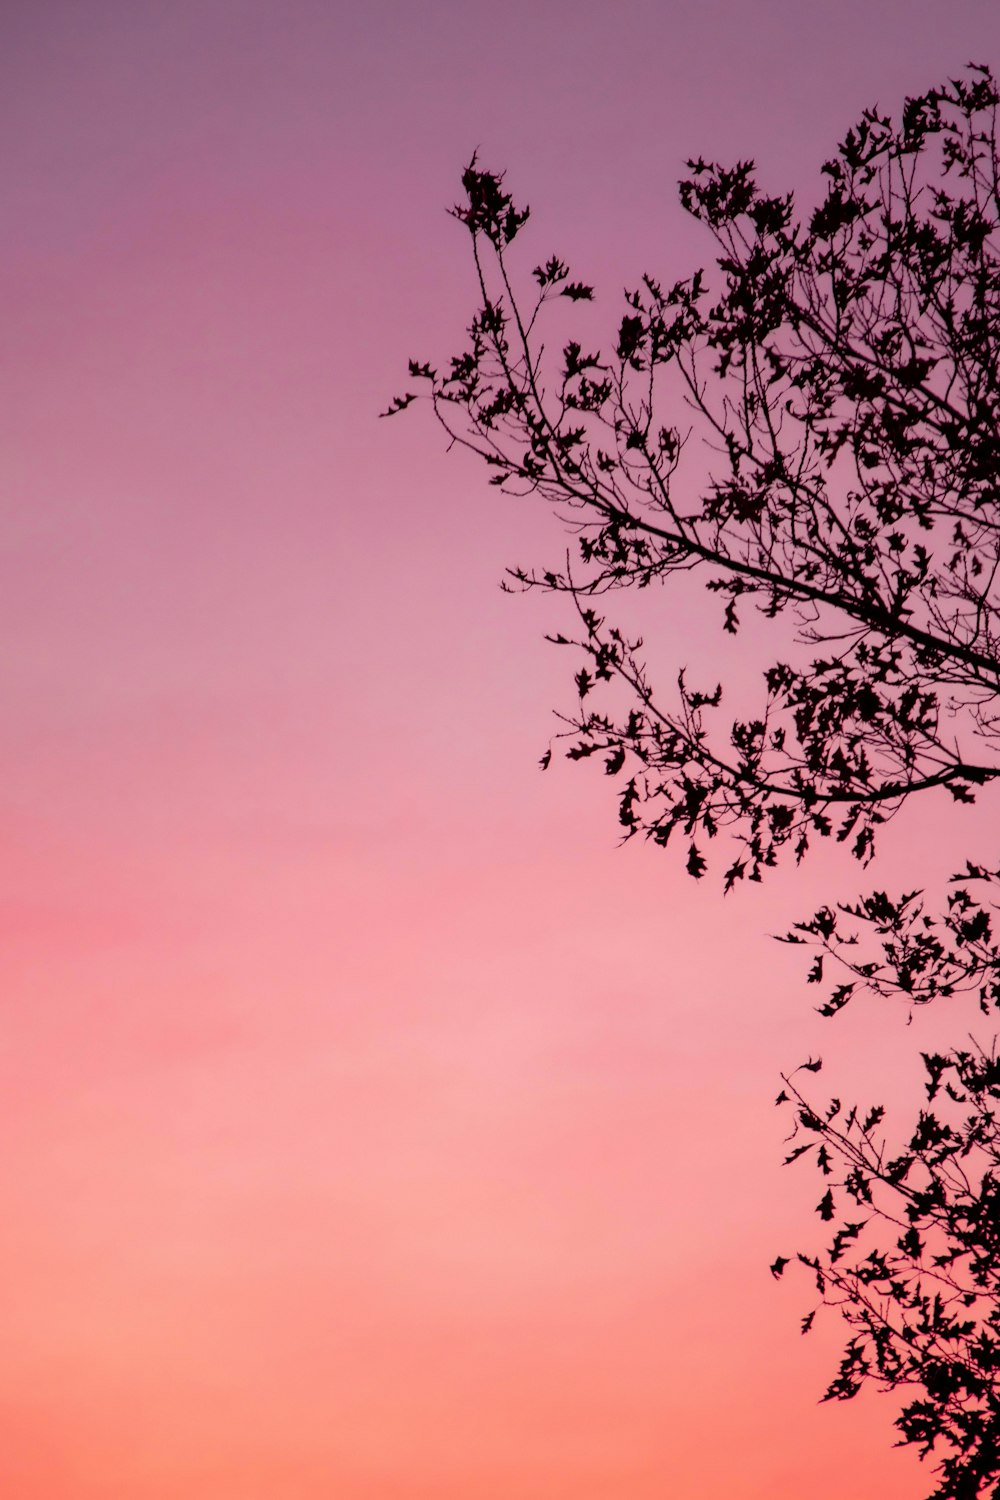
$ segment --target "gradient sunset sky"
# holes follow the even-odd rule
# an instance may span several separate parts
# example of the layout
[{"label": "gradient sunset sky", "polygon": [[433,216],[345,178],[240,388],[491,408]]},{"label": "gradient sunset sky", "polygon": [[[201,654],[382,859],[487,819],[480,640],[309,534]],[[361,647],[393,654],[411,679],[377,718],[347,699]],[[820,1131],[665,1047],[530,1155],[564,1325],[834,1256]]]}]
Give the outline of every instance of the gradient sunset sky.
[{"label": "gradient sunset sky", "polygon": [[[0,1179],[0,1495],[21,1500],[921,1500],[931,1476],[892,1444],[887,1400],[818,1407],[840,1338],[834,1321],[799,1339],[809,1286],[767,1276],[770,1259],[810,1242],[815,1181],[779,1168],[784,1119],[772,1109],[778,1071],[820,1050],[844,1089],[877,1089],[939,1023],[863,1007],[824,1024],[795,956],[766,937],[864,879],[833,853],[729,899],[647,846],[617,847],[613,794],[599,772],[536,764],[571,693],[567,660],[541,639],[566,621],[556,600],[506,598],[497,587],[504,565],[562,555],[559,528],[525,501],[505,500],[416,413],[378,423],[411,355],[438,360],[456,350],[475,301],[462,230],[445,213],[474,148],[533,206],[524,269],[556,250],[600,293],[587,328],[612,328],[623,283],[689,274],[712,249],[675,202],[685,157],[756,157],[770,189],[814,192],[818,167],[867,104],[891,108],[976,59],[1000,67],[998,0],[618,0],[387,3],[383,0],[7,0],[0,23],[4,157],[2,576]],[[899,821],[885,841],[885,882],[914,858],[990,850],[988,813],[932,806]],[[666,661],[713,660],[726,638],[662,596],[645,626]]]}]

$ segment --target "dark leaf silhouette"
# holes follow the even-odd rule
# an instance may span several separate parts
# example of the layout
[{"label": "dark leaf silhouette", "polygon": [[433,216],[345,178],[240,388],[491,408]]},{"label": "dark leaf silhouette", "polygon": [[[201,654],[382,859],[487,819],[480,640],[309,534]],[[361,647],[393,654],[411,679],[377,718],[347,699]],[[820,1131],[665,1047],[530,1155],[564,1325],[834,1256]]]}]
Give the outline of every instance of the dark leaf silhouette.
[{"label": "dark leaf silhouette", "polygon": [[378,415],[381,417],[385,417],[393,415],[407,408],[413,401],[417,399],[415,393],[408,393],[402,396],[398,396],[393,398],[389,407]]}]

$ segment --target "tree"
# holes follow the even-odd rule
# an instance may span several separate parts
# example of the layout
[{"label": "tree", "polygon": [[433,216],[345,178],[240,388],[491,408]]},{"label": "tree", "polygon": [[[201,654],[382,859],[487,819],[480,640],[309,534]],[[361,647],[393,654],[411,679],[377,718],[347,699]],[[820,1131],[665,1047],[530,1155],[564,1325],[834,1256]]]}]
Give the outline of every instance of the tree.
[{"label": "tree", "polygon": [[[598,755],[616,785],[623,836],[684,845],[687,871],[701,879],[714,841],[728,848],[725,891],[832,836],[869,864],[879,827],[915,796],[936,789],[967,803],[1000,774],[1000,173],[996,85],[989,68],[971,65],[962,76],[905,103],[898,121],[869,109],[825,165],[819,206],[800,217],[792,196],[767,196],[751,163],[689,162],[679,199],[715,240],[714,268],[664,286],[649,274],[629,293],[611,354],[569,337],[557,359],[546,353],[543,330],[595,295],[557,256],[535,266],[530,294],[522,292],[509,251],[528,219],[497,175],[470,161],[454,216],[468,231],[480,298],[465,348],[442,370],[411,360],[412,390],[394,400],[387,416],[425,395],[451,441],[480,455],[500,490],[535,494],[571,525],[576,546],[558,569],[511,569],[508,586],[568,594],[578,626],[550,639],[577,652],[576,703],[558,736],[572,760]],[[852,1397],[866,1380],[919,1390],[897,1422],[904,1441],[942,1454],[940,1500],[975,1498],[1000,1475],[999,1155],[994,1115],[1000,1080],[994,1046],[924,1057],[929,1107],[889,1150],[883,1110],[814,1106],[789,1074],[781,1095],[806,1138],[789,1159],[811,1152],[827,1185],[818,1212],[834,1236],[821,1255],[804,1255],[823,1301],[839,1304],[852,1336],[827,1398]],[[1000,1005],[1000,957],[989,898],[1000,873],[971,863],[935,917],[921,893],[867,895],[851,906],[825,908],[787,935],[816,949],[809,980],[823,982],[825,960],[843,971],[821,1010],[831,1016],[861,990],[920,1003],[973,989],[986,1013]],[[751,716],[726,717],[724,683],[654,683],[640,639],[607,617],[614,592],[667,586],[690,573],[720,600],[723,631],[737,635],[750,605],[775,628],[778,656],[763,672],[759,707]]]}]

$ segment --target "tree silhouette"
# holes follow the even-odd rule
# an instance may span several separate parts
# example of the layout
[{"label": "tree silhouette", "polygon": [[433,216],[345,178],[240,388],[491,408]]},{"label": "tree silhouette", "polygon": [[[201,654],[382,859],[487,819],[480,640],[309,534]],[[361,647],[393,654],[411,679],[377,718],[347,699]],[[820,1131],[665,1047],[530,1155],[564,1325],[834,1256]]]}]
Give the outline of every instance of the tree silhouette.
[{"label": "tree silhouette", "polygon": [[[937,788],[966,803],[1000,773],[1000,164],[996,130],[998,91],[989,68],[971,65],[962,76],[905,103],[897,121],[869,109],[826,164],[820,205],[801,217],[791,196],[766,196],[750,163],[689,162],[679,199],[715,240],[714,267],[666,287],[649,275],[630,293],[611,353],[560,336],[564,306],[594,299],[557,256],[535,267],[527,293],[518,287],[508,250],[528,219],[498,175],[470,162],[454,216],[468,229],[480,300],[464,349],[442,370],[411,360],[414,389],[394,399],[387,416],[425,395],[451,441],[480,455],[501,490],[536,494],[570,524],[576,542],[560,569],[511,569],[508,585],[567,593],[578,621],[572,635],[549,638],[576,651],[576,704],[556,737],[572,760],[598,755],[616,786],[623,834],[683,845],[687,871],[701,879],[714,841],[727,848],[724,890],[832,837],[868,864],[879,827],[913,796]],[[896,1422],[904,1441],[941,1455],[939,1500],[976,1498],[1000,1476],[1000,1304],[997,1299],[1000,1173],[995,1107],[1000,1094],[1000,1059],[975,1041],[944,1055],[924,1055],[928,1106],[890,1149],[884,1108],[816,1107],[789,1074],[778,1102],[793,1109],[799,1141],[788,1160],[811,1154],[825,1183],[818,1213],[833,1235],[823,1252],[797,1257],[814,1273],[820,1301],[838,1306],[852,1333],[827,1399],[852,1397],[867,1380],[918,1391]],[[972,991],[987,1014],[1000,1004],[1000,959],[990,903],[1000,872],[970,863],[935,916],[919,891],[819,911],[787,936],[814,949],[809,981],[823,983],[825,962],[840,970],[821,1012],[832,1016],[861,990],[917,1004]],[[640,639],[608,618],[609,595],[667,585],[680,574],[695,574],[719,601],[723,631],[738,635],[749,605],[774,626],[780,654],[762,674],[759,705],[750,716],[727,717],[723,682],[654,684]],[[542,336],[554,317],[561,355],[551,355]]]}]

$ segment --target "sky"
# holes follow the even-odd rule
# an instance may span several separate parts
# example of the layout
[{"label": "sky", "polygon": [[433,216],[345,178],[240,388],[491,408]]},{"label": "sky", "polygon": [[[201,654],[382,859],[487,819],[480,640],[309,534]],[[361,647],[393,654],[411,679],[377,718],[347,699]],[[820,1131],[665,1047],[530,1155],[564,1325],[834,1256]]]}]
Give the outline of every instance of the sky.
[{"label": "sky", "polygon": [[[565,660],[541,638],[564,622],[557,601],[501,593],[504,566],[562,554],[559,527],[525,501],[502,499],[419,412],[378,423],[412,356],[439,360],[457,348],[475,300],[460,227],[445,213],[474,148],[533,206],[528,265],[556,251],[614,300],[642,271],[685,276],[711,252],[675,201],[685,157],[756,157],[772,190],[815,191],[816,170],[863,108],[930,87],[972,58],[1000,66],[1000,14],[993,0],[761,0],[387,3],[8,0],[0,26],[3,168],[0,815],[7,852],[0,871],[0,1302],[0,1490],[24,1500],[802,1500],[922,1500],[931,1476],[891,1444],[891,1399],[818,1406],[839,1345],[833,1322],[800,1339],[808,1285],[766,1274],[775,1253],[811,1243],[814,1180],[779,1168],[784,1121],[772,1108],[779,1070],[819,1050],[860,1095],[907,1069],[935,1021],[859,1007],[822,1023],[796,957],[767,938],[859,878],[835,853],[729,899],[656,850],[617,842],[613,798],[599,773],[538,760],[571,693]],[[986,816],[933,805],[894,824],[885,841],[885,876],[983,842]],[[668,659],[716,659],[723,636],[662,595],[646,625]]]}]

